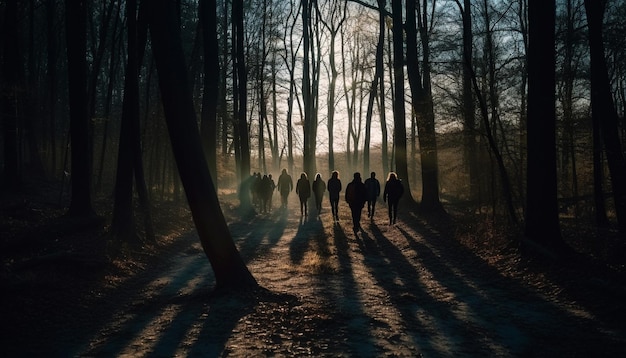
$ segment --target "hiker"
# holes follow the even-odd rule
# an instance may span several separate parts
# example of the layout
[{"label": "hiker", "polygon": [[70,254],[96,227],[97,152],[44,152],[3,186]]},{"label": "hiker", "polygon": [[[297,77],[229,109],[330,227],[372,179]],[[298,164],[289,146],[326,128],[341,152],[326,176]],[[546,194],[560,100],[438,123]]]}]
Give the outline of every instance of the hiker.
[{"label": "hiker", "polygon": [[331,209],[334,221],[338,221],[339,220],[338,216],[338,212],[339,194],[342,189],[342,185],[340,180],[338,171],[333,171],[329,180],[328,179],[327,187],[329,194]]},{"label": "hiker", "polygon": [[268,198],[268,208],[270,213],[272,210],[273,204],[272,206],[273,200],[274,192],[276,189],[276,184],[274,180],[273,179],[272,174],[268,174],[268,176],[270,183],[270,187],[271,189]]},{"label": "hiker", "polygon": [[262,213],[268,213],[268,205],[270,202],[271,195],[273,194],[272,182],[266,173],[261,180],[258,189],[258,194],[260,201],[260,209]]},{"label": "hiker", "polygon": [[353,229],[355,233],[361,229],[360,222],[362,209],[366,201],[366,189],[364,184],[362,181],[360,172],[355,172],[353,176],[353,180],[347,185],[345,195],[345,199],[349,205],[351,211],[353,222]]},{"label": "hiker", "polygon": [[292,177],[287,173],[286,169],[283,169],[281,174],[278,179],[277,189],[281,196],[281,208],[286,209],[287,207],[288,197],[289,193],[293,190],[293,184]]},{"label": "hiker", "polygon": [[313,194],[314,194],[317,212],[318,217],[319,216],[321,212],[321,208],[323,196],[326,189],[326,183],[322,180],[321,175],[320,173],[317,173],[314,181],[312,185]]},{"label": "hiker", "polygon": [[311,186],[306,173],[302,172],[300,178],[297,182],[296,187],[296,192],[299,198],[300,202],[301,216],[305,216],[309,213],[307,211],[308,207],[307,202],[311,195]]},{"label": "hiker", "polygon": [[369,179],[365,180],[364,184],[366,188],[367,196],[367,202],[368,218],[373,220],[375,211],[376,202],[380,194],[380,183],[375,177],[376,173],[372,171]]},{"label": "hiker", "polygon": [[254,181],[252,185],[251,191],[253,203],[254,206],[259,207],[260,210],[261,208],[261,196],[260,196],[262,180],[261,174],[260,172],[256,173],[255,171],[254,176],[255,176]]},{"label": "hiker", "polygon": [[384,190],[383,195],[383,201],[386,201],[388,204],[389,225],[396,224],[398,205],[399,201],[404,192],[404,189],[400,179],[398,179],[395,172],[390,172],[387,179]]}]

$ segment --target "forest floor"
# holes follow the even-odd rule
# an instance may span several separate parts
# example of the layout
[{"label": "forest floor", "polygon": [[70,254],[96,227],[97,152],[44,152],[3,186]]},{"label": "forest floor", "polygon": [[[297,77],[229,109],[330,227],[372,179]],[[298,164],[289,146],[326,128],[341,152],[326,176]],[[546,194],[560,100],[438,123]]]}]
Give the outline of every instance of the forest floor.
[{"label": "forest floor", "polygon": [[[232,196],[223,196],[223,208],[242,258],[262,288],[250,293],[214,292],[214,276],[186,210],[164,205],[154,209],[157,243],[125,248],[116,256],[105,236],[106,220],[77,221],[59,218],[64,211],[34,196],[3,200],[0,214],[1,307],[0,357],[56,356],[61,357],[287,356],[510,357],[626,357],[626,277],[623,266],[612,265],[589,254],[553,258],[526,252],[498,237],[489,237],[489,230],[475,231],[480,225],[479,216],[457,215],[451,205],[445,218],[429,218],[402,211],[397,224],[389,225],[382,201],[372,221],[363,213],[362,231],[354,234],[347,204],[340,203],[340,222],[333,223],[326,200],[321,215],[299,216],[295,195],[291,195],[289,211],[277,209],[279,198],[274,197],[274,212],[245,220],[238,218]],[[588,232],[578,232],[570,242],[589,242]]]}]

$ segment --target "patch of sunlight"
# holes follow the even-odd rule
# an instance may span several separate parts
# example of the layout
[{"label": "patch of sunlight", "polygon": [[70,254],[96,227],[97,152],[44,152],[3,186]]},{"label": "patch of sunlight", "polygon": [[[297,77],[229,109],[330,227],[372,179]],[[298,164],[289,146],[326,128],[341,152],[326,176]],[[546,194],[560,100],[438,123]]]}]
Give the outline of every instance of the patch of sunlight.
[{"label": "patch of sunlight", "polygon": [[332,260],[329,259],[329,257],[320,255],[318,252],[313,252],[309,251],[305,253],[301,263],[301,266],[304,270],[313,274],[336,274],[338,270],[337,264]]},{"label": "patch of sunlight", "polygon": [[181,310],[181,305],[175,304],[177,305],[169,305],[159,312],[155,313],[155,315],[143,325],[143,329],[134,332],[134,336],[122,350],[118,357],[128,357],[147,356],[154,352],[153,351],[155,347],[159,342],[162,336],[167,330],[168,327]]}]

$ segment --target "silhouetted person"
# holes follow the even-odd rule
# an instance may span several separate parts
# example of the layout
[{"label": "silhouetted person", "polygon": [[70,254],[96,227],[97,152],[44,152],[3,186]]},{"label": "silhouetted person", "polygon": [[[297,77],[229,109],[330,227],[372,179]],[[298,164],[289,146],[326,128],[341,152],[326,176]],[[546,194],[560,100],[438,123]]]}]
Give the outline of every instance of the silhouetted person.
[{"label": "silhouetted person", "polygon": [[332,215],[334,220],[337,221],[339,220],[338,215],[338,206],[340,194],[339,194],[342,189],[342,185],[340,180],[338,171],[333,171],[329,180],[328,179],[327,187],[329,194]]},{"label": "silhouetted person", "polygon": [[296,192],[299,198],[300,202],[301,216],[308,214],[308,207],[307,202],[311,195],[311,186],[306,173],[302,172],[300,178],[297,182],[296,187]]},{"label": "silhouetted person", "polygon": [[293,182],[291,176],[287,173],[286,169],[283,169],[281,174],[278,180],[277,189],[281,196],[281,208],[287,208],[287,201],[289,193],[293,190]]},{"label": "silhouetted person", "polygon": [[367,201],[368,217],[369,218],[373,219],[374,216],[376,203],[377,199],[380,195],[380,182],[374,177],[376,176],[375,172],[371,172],[370,178],[366,179],[364,183],[366,188],[367,197],[366,198]]},{"label": "silhouetted person", "polygon": [[252,194],[253,187],[256,177],[256,172],[255,174],[250,175],[246,178],[242,180],[239,191],[238,196],[239,194],[240,205],[247,210],[252,208],[251,194]]},{"label": "silhouetted person", "polygon": [[273,193],[272,183],[268,175],[264,175],[259,185],[258,192],[261,207],[260,208],[261,212],[265,213],[268,212],[268,204],[269,206],[271,196]]},{"label": "silhouetted person", "polygon": [[366,189],[359,172],[355,172],[353,176],[353,180],[347,185],[345,195],[345,199],[349,205],[351,210],[353,222],[353,229],[355,233],[361,229],[360,222],[362,209],[366,201]]},{"label": "silhouetted person", "polygon": [[268,179],[269,177],[271,191],[270,192],[268,200],[268,206],[270,213],[272,210],[273,204],[272,206],[273,200],[274,192],[276,189],[276,184],[272,177],[272,174],[268,174]]},{"label": "silhouetted person", "polygon": [[321,209],[323,196],[326,189],[326,183],[322,180],[321,176],[322,175],[318,173],[312,185],[313,194],[314,194],[317,212],[318,216],[321,212]]},{"label": "silhouetted person", "polygon": [[383,196],[383,200],[388,203],[388,212],[390,223],[390,225],[396,223],[397,214],[398,206],[399,201],[404,192],[403,186],[401,182],[397,177],[396,173],[390,172],[387,179],[384,190]]},{"label": "silhouetted person", "polygon": [[260,172],[258,173],[254,172],[253,174],[254,178],[252,185],[250,189],[251,191],[252,201],[254,206],[258,206],[260,208],[261,204],[260,195],[260,190],[262,178]]}]

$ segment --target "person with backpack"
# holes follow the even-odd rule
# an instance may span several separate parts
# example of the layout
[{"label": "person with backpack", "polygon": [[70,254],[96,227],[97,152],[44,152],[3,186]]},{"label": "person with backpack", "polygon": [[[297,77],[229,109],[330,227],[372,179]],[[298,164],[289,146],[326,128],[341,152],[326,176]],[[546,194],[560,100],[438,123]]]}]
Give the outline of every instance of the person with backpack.
[{"label": "person with backpack", "polygon": [[331,210],[334,222],[339,220],[338,215],[338,208],[340,193],[342,189],[342,184],[339,178],[339,171],[332,171],[331,177],[328,181],[327,185],[327,189],[329,193],[330,202],[331,206]]},{"label": "person with backpack", "polygon": [[370,178],[366,179],[364,183],[366,188],[367,195],[366,200],[367,198],[367,202],[368,218],[373,220],[375,211],[376,202],[380,194],[380,183],[376,177],[376,173],[372,171]]},{"label": "person with backpack", "polygon": [[396,223],[397,214],[399,201],[404,192],[404,189],[400,179],[398,179],[395,172],[390,172],[387,179],[384,190],[383,197],[383,201],[386,201],[388,203],[388,207],[389,223],[391,225]]},{"label": "person with backpack", "polygon": [[314,181],[312,185],[313,194],[314,194],[317,212],[318,217],[319,216],[321,212],[322,201],[324,193],[326,189],[326,183],[322,180],[321,175],[320,173],[317,173]]},{"label": "person with backpack", "polygon": [[289,193],[293,190],[293,184],[292,177],[287,173],[286,169],[282,169],[281,174],[278,179],[277,190],[279,191],[281,198],[281,208],[286,209],[287,207],[288,197]]},{"label": "person with backpack", "polygon": [[361,211],[365,204],[367,195],[365,186],[361,179],[361,175],[359,172],[355,172],[353,176],[353,180],[347,185],[345,195],[345,199],[349,205],[351,211],[353,222],[353,230],[355,233],[361,230],[360,222],[361,218]]},{"label": "person with backpack", "polygon": [[311,195],[311,186],[306,173],[302,172],[300,178],[297,182],[296,187],[296,194],[298,195],[300,202],[301,216],[306,216],[308,213],[308,207],[307,202]]}]

